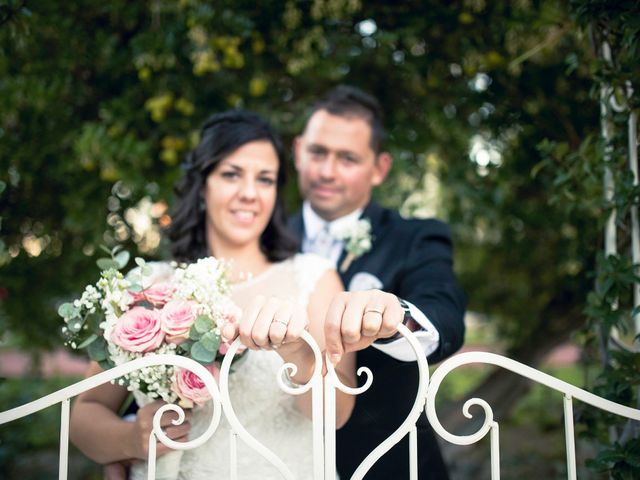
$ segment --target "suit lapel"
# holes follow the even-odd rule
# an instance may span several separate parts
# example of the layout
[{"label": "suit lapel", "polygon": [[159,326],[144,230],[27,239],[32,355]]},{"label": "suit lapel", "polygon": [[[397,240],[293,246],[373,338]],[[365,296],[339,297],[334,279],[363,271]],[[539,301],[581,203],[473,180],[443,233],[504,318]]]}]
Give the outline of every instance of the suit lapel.
[{"label": "suit lapel", "polygon": [[[376,202],[370,201],[363,211],[363,212],[359,219],[368,219],[371,223],[371,233],[373,237],[372,252],[375,248],[375,241],[381,222],[383,210]],[[368,252],[353,260],[346,271],[339,271],[339,273],[345,282],[356,272],[357,272],[360,265],[369,252]],[[347,251],[343,248],[337,265],[339,270],[347,255]]]},{"label": "suit lapel", "polygon": [[303,219],[301,211],[300,211],[295,214],[289,218],[288,225],[289,229],[299,240],[299,251],[302,252],[302,245],[304,238],[304,231],[305,231]]}]

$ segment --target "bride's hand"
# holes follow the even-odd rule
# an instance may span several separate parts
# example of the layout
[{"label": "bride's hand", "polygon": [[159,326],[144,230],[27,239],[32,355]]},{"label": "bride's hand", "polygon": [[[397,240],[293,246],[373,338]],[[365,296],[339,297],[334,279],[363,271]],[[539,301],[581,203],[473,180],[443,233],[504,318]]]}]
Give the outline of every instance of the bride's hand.
[{"label": "bride's hand", "polygon": [[[147,460],[149,439],[153,426],[153,418],[158,409],[166,403],[162,401],[157,400],[139,409],[136,413],[136,417],[132,425],[132,433],[129,438],[131,442],[131,458]],[[192,413],[190,409],[184,409],[185,413],[185,421],[179,425],[173,425],[172,420],[176,419],[176,413],[172,412],[167,412],[162,415],[161,420],[161,426],[166,435],[173,440],[180,442],[187,442],[189,433],[191,417]],[[156,451],[158,455],[162,455],[172,450],[157,440]]]},{"label": "bride's hand", "polygon": [[267,297],[259,295],[255,297],[243,311],[240,321],[236,324],[228,324],[223,327],[222,334],[223,339],[230,342],[239,336],[242,343],[247,347],[254,350],[263,349],[276,349],[283,356],[294,353],[302,347],[305,343],[301,338],[302,333],[308,328],[308,319],[305,309],[290,301],[274,297]]}]

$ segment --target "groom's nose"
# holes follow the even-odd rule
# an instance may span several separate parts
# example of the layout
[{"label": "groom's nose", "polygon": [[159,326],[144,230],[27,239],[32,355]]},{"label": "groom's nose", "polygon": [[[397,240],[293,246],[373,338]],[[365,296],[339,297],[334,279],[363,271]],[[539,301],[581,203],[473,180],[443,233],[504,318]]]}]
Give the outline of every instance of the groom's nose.
[{"label": "groom's nose", "polygon": [[337,164],[337,160],[334,154],[329,154],[324,160],[321,164],[319,169],[320,177],[324,179],[331,179],[335,177]]}]

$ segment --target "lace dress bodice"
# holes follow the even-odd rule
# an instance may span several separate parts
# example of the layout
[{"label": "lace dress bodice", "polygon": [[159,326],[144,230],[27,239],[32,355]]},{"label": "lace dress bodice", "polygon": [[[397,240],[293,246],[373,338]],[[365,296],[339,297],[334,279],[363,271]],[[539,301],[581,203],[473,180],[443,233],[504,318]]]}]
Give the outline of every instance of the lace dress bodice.
[{"label": "lace dress bodice", "polygon": [[[234,410],[240,422],[251,435],[277,455],[291,469],[296,479],[309,479],[313,477],[313,458],[311,421],[296,410],[294,397],[280,390],[276,381],[276,374],[283,361],[275,351],[249,351],[233,367],[229,379],[229,393]],[[315,255],[299,254],[287,260],[273,265],[260,275],[234,286],[233,295],[236,302],[241,308],[256,295],[275,296],[288,299],[306,307],[311,292],[322,273],[333,266],[327,261]],[[199,480],[220,480],[230,478],[230,427],[223,413],[220,424],[212,437],[201,447],[185,451],[182,458],[180,479]],[[237,438],[237,450],[238,478],[244,480],[266,480],[283,478],[275,467]],[[209,403],[193,411],[191,438],[198,436],[209,425],[213,405]]]}]

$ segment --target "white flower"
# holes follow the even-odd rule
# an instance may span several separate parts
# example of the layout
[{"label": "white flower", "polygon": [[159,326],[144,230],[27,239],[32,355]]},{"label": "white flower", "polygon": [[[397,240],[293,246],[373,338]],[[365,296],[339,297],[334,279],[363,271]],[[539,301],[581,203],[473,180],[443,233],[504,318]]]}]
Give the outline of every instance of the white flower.
[{"label": "white flower", "polygon": [[369,219],[363,218],[342,228],[338,228],[332,229],[332,234],[337,238],[345,242],[345,248],[347,255],[339,269],[343,272],[347,270],[352,261],[371,250],[372,246],[371,224]]}]

